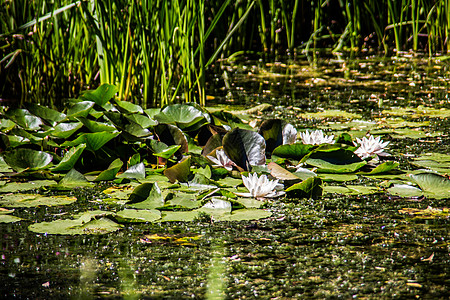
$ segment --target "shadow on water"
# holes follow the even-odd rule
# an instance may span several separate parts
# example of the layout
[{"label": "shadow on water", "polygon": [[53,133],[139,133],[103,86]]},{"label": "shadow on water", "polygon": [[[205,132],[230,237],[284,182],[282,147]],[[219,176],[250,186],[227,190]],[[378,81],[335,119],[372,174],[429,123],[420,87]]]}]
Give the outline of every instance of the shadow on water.
[{"label": "shadow on water", "polygon": [[[108,298],[113,299],[231,299],[260,298],[265,299],[322,298],[449,298],[450,266],[449,221],[448,214],[443,216],[411,214],[407,209],[433,207],[448,208],[448,200],[392,197],[385,194],[357,195],[327,194],[318,200],[304,199],[285,199],[267,204],[274,215],[267,220],[239,222],[212,222],[207,218],[189,222],[149,223],[128,225],[118,232],[96,236],[63,236],[36,234],[27,230],[27,226],[37,221],[56,219],[65,214],[90,209],[116,210],[115,204],[101,205],[92,200],[100,197],[100,190],[74,190],[78,202],[66,207],[17,208],[14,214],[27,220],[0,225],[0,298],[35,299],[65,298],[82,299]],[[300,129],[321,125],[325,121],[298,117],[304,113],[334,109],[361,114],[364,120],[372,120],[384,110],[394,106],[448,108],[448,64],[437,60],[431,61],[410,57],[390,59],[364,59],[349,62],[330,60],[314,67],[302,62],[288,64],[263,62],[225,65],[217,81],[221,81],[226,73],[228,88],[219,91],[215,101],[223,105],[237,105],[252,106],[266,101],[275,107],[265,117],[284,117]],[[406,169],[413,168],[402,155],[406,146],[410,154],[419,154],[430,149],[440,152],[447,151],[448,136],[438,141],[431,139],[414,140],[391,137],[392,152]],[[437,120],[424,116],[419,119],[430,119],[429,130],[448,130],[448,119]],[[357,178],[359,184],[379,185],[381,181]]]}]

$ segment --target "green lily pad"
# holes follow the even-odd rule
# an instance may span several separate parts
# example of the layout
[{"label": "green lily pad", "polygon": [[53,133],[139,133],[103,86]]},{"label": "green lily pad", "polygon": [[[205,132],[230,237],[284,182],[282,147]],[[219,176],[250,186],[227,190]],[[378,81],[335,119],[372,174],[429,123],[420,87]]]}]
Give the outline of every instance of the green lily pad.
[{"label": "green lily pad", "polygon": [[317,177],[311,177],[299,183],[293,185],[286,189],[287,196],[291,198],[310,198],[315,199],[319,198],[322,194],[322,180]]},{"label": "green lily pad", "polygon": [[[123,165],[123,163],[120,158],[117,158],[109,165],[108,169],[101,172],[94,180],[95,181],[104,181],[111,180],[115,179],[116,176],[118,172],[119,172]],[[144,176],[145,174],[145,167],[144,169]]]},{"label": "green lily pad", "polygon": [[121,133],[117,132],[113,133],[105,131],[103,132],[89,133],[85,133],[81,135],[73,141],[68,141],[64,142],[61,146],[66,147],[77,146],[81,144],[86,144],[86,150],[94,152],[100,149],[104,145],[111,140],[116,137]]},{"label": "green lily pad", "polygon": [[23,220],[22,218],[6,214],[0,214],[0,223],[13,223],[18,221]]},{"label": "green lily pad", "polygon": [[78,120],[88,129],[93,133],[98,132],[102,132],[104,131],[111,132],[118,131],[116,127],[112,125],[107,123],[103,123],[98,121],[90,120],[84,117],[77,117],[77,121]]},{"label": "green lily pad", "polygon": [[66,123],[60,123],[53,128],[53,130],[51,130],[50,135],[54,137],[63,139],[67,139],[74,133],[78,130],[84,126],[81,122],[68,122]]},{"label": "green lily pad", "polygon": [[261,135],[253,131],[237,128],[235,128],[223,136],[223,149],[229,158],[240,167],[246,171],[250,170],[252,166],[264,165],[266,160],[265,153],[265,140]]},{"label": "green lily pad", "polygon": [[300,160],[305,156],[311,152],[316,146],[308,144],[298,143],[293,143],[295,144],[282,145],[274,149],[272,153],[272,155],[283,158],[293,159],[296,160]]},{"label": "green lily pad", "polygon": [[266,153],[272,153],[274,149],[281,145],[286,144],[290,144],[295,141],[297,132],[294,127],[290,124],[283,120],[277,119],[270,119],[262,122],[259,129],[258,133],[265,139],[266,143]]},{"label": "green lily pad", "polygon": [[126,113],[139,114],[144,112],[141,106],[134,104],[130,102],[126,101],[115,100],[114,102],[122,113]]},{"label": "green lily pad", "polygon": [[307,164],[314,166],[318,168],[317,172],[328,173],[351,173],[359,169],[368,163],[362,160],[356,155],[352,151],[343,149],[331,151],[319,151],[312,153],[306,161]]},{"label": "green lily pad", "polygon": [[95,102],[98,105],[103,107],[110,99],[114,97],[118,90],[118,87],[108,84],[103,84],[94,90],[90,90],[86,91],[82,94],[80,98],[86,100]]},{"label": "green lily pad", "polygon": [[409,176],[421,189],[423,191],[429,196],[433,198],[439,199],[446,198],[450,198],[450,180],[446,177],[433,173],[421,173],[419,174],[410,174]]},{"label": "green lily pad", "polygon": [[155,120],[156,120],[160,123],[171,124],[175,124],[182,128],[186,128],[191,126],[196,123],[206,119],[202,111],[191,105],[176,104],[174,105],[169,105],[162,109],[160,113],[154,116]]},{"label": "green lily pad", "polygon": [[152,209],[162,207],[164,206],[164,199],[162,195],[161,191],[157,183],[143,183],[135,188],[131,194],[127,203],[129,207],[140,209]]},{"label": "green lily pad", "polygon": [[132,122],[137,124],[143,128],[145,129],[158,124],[158,122],[146,116],[139,114],[128,114],[124,116]]},{"label": "green lily pad", "polygon": [[5,207],[25,207],[48,206],[53,206],[66,205],[74,203],[78,199],[74,197],[62,196],[43,196],[35,194],[6,194],[0,196],[0,206]]},{"label": "green lily pad", "polygon": [[414,197],[419,197],[423,195],[424,194],[422,190],[416,187],[406,184],[394,184],[393,186],[387,189],[388,194],[404,197],[409,197],[407,198]]},{"label": "green lily pad", "polygon": [[14,109],[6,112],[5,115],[10,119],[23,128],[27,130],[39,130],[43,124],[42,120],[38,117],[31,114],[28,110],[24,109]]},{"label": "green lily pad", "polygon": [[34,115],[43,119],[53,126],[57,125],[59,122],[63,121],[66,117],[66,115],[55,110],[50,108],[44,107],[44,106],[32,103],[28,103],[30,104],[26,104],[27,109]]},{"label": "green lily pad", "polygon": [[241,197],[231,200],[240,204],[246,208],[250,209],[251,208],[256,208],[254,209],[260,208],[265,205],[265,202],[254,198],[246,197]]},{"label": "green lily pad", "polygon": [[369,172],[360,172],[357,174],[372,175],[386,173],[397,168],[399,165],[399,163],[397,162],[391,161],[387,161],[377,166]]},{"label": "green lily pad", "polygon": [[104,234],[116,231],[124,227],[107,217],[115,214],[108,212],[98,210],[83,213],[76,215],[76,219],[66,219],[47,222],[36,223],[29,226],[28,229],[33,232],[47,234],[74,235],[99,234]]},{"label": "green lily pad", "polygon": [[153,222],[160,219],[161,217],[161,212],[155,209],[126,209],[116,213],[117,216],[123,219],[127,222]]},{"label": "green lily pad", "polygon": [[79,117],[87,117],[88,115],[95,103],[91,101],[81,101],[73,104],[67,111],[67,116],[70,117],[74,118]]},{"label": "green lily pad", "polygon": [[193,211],[163,211],[161,214],[162,218],[161,216],[160,222],[165,222],[178,221],[189,222],[194,221],[199,216],[199,212],[195,210],[191,210]]},{"label": "green lily pad", "polygon": [[189,156],[181,162],[169,168],[168,168],[164,171],[164,175],[168,178],[171,183],[173,183],[177,181],[182,182],[187,182],[190,174],[191,174],[190,163],[191,160]]},{"label": "green lily pad", "polygon": [[35,170],[44,168],[49,165],[53,158],[51,155],[45,152],[24,148],[20,148],[13,151],[4,152],[3,157],[6,163],[12,168],[16,171],[23,171],[28,169],[31,170]]},{"label": "green lily pad", "polygon": [[71,169],[62,179],[59,183],[58,186],[64,188],[71,188],[81,186],[87,186],[91,185],[91,184],[83,174],[74,169]]},{"label": "green lily pad", "polygon": [[54,172],[60,171],[64,171],[72,169],[76,163],[86,147],[86,144],[80,144],[80,145],[73,147],[67,151],[61,161],[56,166],[51,169]]},{"label": "green lily pad", "polygon": [[181,207],[189,209],[194,209],[200,207],[200,206],[202,202],[197,200],[194,195],[180,192],[177,191],[176,193],[171,193],[169,201],[166,197],[166,201],[165,205],[171,207]]},{"label": "green lily pad", "polygon": [[340,182],[349,181],[353,181],[358,179],[358,176],[355,174],[341,174],[331,173],[333,174],[325,173],[322,173],[318,174],[319,179],[320,178],[324,181],[335,181]]},{"label": "green lily pad", "polygon": [[119,175],[117,175],[117,178],[121,178],[138,179],[144,179],[145,177],[145,166],[143,163],[139,163],[129,167],[126,171]]},{"label": "green lily pad", "polygon": [[56,185],[57,183],[56,181],[52,180],[34,180],[36,181],[20,182],[11,182],[4,185],[0,187],[0,193],[9,193],[20,192],[39,189],[39,188],[49,186]]}]

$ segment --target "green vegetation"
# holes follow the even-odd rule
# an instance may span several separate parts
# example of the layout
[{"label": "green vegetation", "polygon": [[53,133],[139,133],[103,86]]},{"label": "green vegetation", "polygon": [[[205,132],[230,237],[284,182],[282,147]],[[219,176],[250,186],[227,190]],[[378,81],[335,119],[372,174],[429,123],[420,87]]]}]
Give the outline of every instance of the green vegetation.
[{"label": "green vegetation", "polygon": [[81,91],[105,83],[119,86],[119,100],[126,100],[147,107],[154,107],[177,102],[196,102],[204,106],[206,99],[207,78],[216,71],[220,57],[232,59],[244,53],[253,53],[254,57],[268,57],[288,55],[292,58],[313,57],[325,53],[383,53],[387,55],[409,50],[426,52],[430,55],[449,52],[450,8],[447,1],[393,0],[350,1],[346,0],[318,1],[247,0],[234,2],[226,1],[219,5],[213,1],[155,1],[119,0],[97,1],[20,1],[2,1],[0,9],[0,65],[1,99],[21,103],[34,101],[49,106],[60,105],[63,98],[77,97]]}]

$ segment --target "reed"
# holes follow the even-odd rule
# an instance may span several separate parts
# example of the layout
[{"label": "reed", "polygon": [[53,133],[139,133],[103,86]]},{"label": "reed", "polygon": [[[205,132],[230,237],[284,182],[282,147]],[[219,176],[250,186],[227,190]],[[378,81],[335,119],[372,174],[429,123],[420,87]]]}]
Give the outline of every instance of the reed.
[{"label": "reed", "polygon": [[119,88],[118,97],[147,107],[185,101],[206,104],[206,85],[208,74],[214,72],[219,58],[235,57],[247,53],[270,59],[288,55],[295,59],[302,55],[316,59],[323,53],[358,53],[369,47],[382,55],[398,54],[403,51],[426,52],[430,55],[450,52],[450,5],[448,0],[425,1],[421,0],[368,0],[362,1],[340,0],[247,0],[222,2],[193,0],[156,1],[122,0],[87,1],[59,0],[50,1],[4,0],[0,6],[0,83],[0,98],[15,99],[19,104],[25,101],[35,101],[52,106],[57,99],[76,97],[81,90],[105,83],[116,84]]}]

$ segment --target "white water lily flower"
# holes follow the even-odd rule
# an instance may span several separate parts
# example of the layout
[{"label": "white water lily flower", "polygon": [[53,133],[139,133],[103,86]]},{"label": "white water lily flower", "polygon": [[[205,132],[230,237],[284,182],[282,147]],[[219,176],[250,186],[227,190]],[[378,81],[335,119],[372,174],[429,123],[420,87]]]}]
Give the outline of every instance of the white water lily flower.
[{"label": "white water lily flower", "polygon": [[231,171],[235,163],[230,159],[228,157],[222,149],[220,149],[216,151],[216,157],[211,156],[207,156],[207,158],[211,160],[214,164],[213,167],[223,167],[229,171]]},{"label": "white water lily flower", "polygon": [[371,135],[369,138],[365,137],[361,138],[363,139],[356,138],[357,142],[358,143],[354,143],[356,147],[359,143],[359,148],[354,152],[362,159],[363,159],[374,156],[378,159],[378,156],[388,156],[389,154],[383,151],[385,147],[390,143],[388,142],[383,142],[380,137],[375,138]]},{"label": "white water lily flower", "polygon": [[271,197],[276,197],[285,193],[283,192],[279,192],[276,190],[280,184],[278,184],[278,180],[270,180],[266,175],[262,175],[259,177],[255,172],[246,177],[242,174],[242,179],[245,186],[249,191],[249,193],[235,193],[238,195],[246,197],[264,198]]},{"label": "white water lily flower", "polygon": [[303,144],[310,144],[314,145],[327,144],[333,144],[335,143],[334,139],[334,135],[324,135],[323,131],[321,130],[317,130],[309,132],[307,129],[306,132],[301,132],[300,134]]}]

